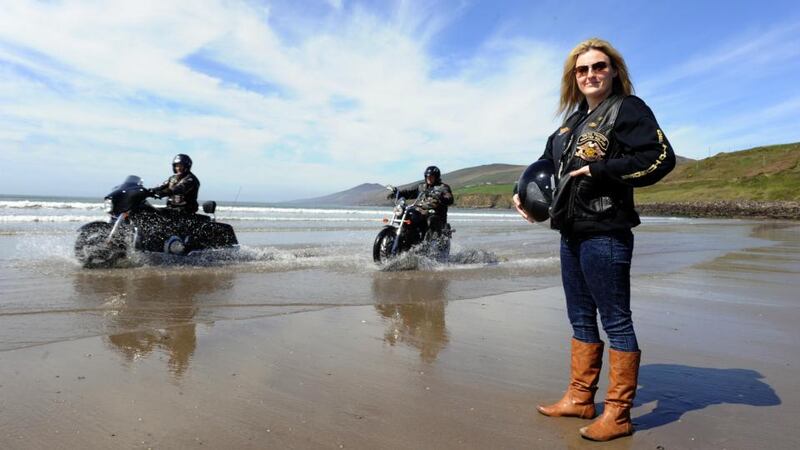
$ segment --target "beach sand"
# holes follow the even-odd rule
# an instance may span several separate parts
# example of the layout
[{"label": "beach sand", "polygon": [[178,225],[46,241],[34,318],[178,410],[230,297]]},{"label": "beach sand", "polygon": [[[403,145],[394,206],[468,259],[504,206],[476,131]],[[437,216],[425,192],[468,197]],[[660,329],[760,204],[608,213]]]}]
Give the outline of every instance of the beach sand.
[{"label": "beach sand", "polygon": [[[794,449],[800,440],[794,433],[800,414],[800,228],[795,222],[754,224],[750,233],[764,244],[731,252],[674,271],[634,276],[632,302],[637,333],[643,352],[638,394],[633,411],[636,434],[606,444],[582,440],[577,430],[589,422],[578,419],[545,417],[535,412],[536,403],[557,401],[567,384],[570,331],[560,286],[446,302],[439,279],[429,278],[422,298],[392,287],[381,293],[381,281],[377,278],[372,289],[388,301],[371,305],[281,305],[257,317],[215,319],[192,311],[193,306],[176,301],[172,316],[186,315],[186,321],[132,321],[124,331],[0,352],[0,449],[212,448],[655,448]],[[604,368],[597,402],[602,402],[607,377]]]}]

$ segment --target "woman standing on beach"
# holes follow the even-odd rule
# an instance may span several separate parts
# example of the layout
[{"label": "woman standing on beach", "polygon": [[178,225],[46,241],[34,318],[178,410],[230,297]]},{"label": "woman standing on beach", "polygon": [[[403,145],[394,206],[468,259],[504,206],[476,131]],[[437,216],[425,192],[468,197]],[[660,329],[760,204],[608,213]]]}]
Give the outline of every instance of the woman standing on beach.
[{"label": "woman standing on beach", "polygon": [[[609,385],[603,415],[579,431],[587,439],[603,441],[633,434],[630,411],[636,390],[641,353],[635,336],[630,309],[630,266],[634,240],[631,228],[641,223],[633,204],[633,188],[653,184],[667,174],[675,165],[674,153],[649,107],[640,99],[632,95],[633,89],[625,63],[620,53],[603,39],[589,39],[577,45],[568,55],[563,70],[559,111],[567,117],[562,126],[549,137],[542,159],[552,160],[556,169],[556,188],[550,213],[551,227],[561,232],[561,270],[568,315],[573,331],[571,346],[571,378],[564,397],[555,404],[536,407],[540,413],[549,416],[595,417],[594,397],[601,368],[604,344],[600,337],[597,321],[598,312],[609,341]],[[519,197],[514,194],[514,202],[520,214],[530,220],[520,203]]]}]

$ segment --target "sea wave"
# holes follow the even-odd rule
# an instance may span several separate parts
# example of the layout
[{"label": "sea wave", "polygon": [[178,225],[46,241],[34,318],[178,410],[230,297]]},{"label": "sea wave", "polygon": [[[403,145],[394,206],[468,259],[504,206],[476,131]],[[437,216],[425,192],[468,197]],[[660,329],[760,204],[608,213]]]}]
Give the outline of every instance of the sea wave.
[{"label": "sea wave", "polygon": [[230,206],[218,205],[217,212],[236,212],[259,213],[280,213],[309,214],[320,214],[333,215],[337,214],[350,215],[374,215],[386,213],[384,209],[337,209],[315,208],[302,208],[280,207],[254,206]]},{"label": "sea wave", "polygon": [[[333,208],[301,208],[285,207],[218,205],[217,212],[221,215],[237,217],[234,213],[259,214],[294,214],[304,216],[310,215],[381,216],[391,212],[391,208],[357,209]],[[78,210],[94,211],[103,210],[104,206],[102,202],[56,201],[32,200],[7,200],[0,202],[0,209],[12,210],[17,209],[29,210],[33,209]],[[516,214],[509,212],[495,212],[450,210],[449,217],[494,217],[517,218]]]},{"label": "sea wave", "polygon": [[74,215],[6,215],[8,216],[0,215],[0,223],[17,223],[40,222],[47,222],[51,223],[62,222],[87,222],[106,219],[107,216],[100,215],[96,216]]},{"label": "sea wave", "polygon": [[[234,222],[238,221],[247,222],[380,222],[381,218],[347,218],[341,217],[337,218],[325,217],[319,218],[297,217],[282,217],[250,216],[246,217],[238,216],[217,216],[217,220],[227,222]],[[79,215],[0,215],[0,223],[17,223],[40,222],[88,222],[98,220],[106,220],[108,216],[102,215],[95,216]]]},{"label": "sea wave", "polygon": [[48,201],[14,200],[16,201],[0,201],[0,209],[59,209],[76,210],[103,210],[104,206],[102,202],[93,203],[85,202],[70,202]]},{"label": "sea wave", "polygon": [[[372,218],[366,217],[359,218],[351,217],[279,217],[257,216],[217,216],[217,220],[223,222],[297,222],[320,223],[378,223],[382,222],[382,217],[377,217]],[[0,215],[0,223],[34,223],[38,222],[51,223],[60,223],[102,221],[107,220],[108,216],[104,215],[89,216],[83,215]],[[517,222],[517,219],[499,219],[495,218],[469,219],[465,218],[451,217],[449,221],[453,223],[476,222]]]}]

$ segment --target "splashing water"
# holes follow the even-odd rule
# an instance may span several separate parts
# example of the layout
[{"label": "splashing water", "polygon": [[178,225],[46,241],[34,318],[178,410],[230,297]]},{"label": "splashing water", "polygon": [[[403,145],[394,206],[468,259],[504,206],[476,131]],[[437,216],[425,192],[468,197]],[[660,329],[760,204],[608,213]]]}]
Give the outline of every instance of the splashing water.
[{"label": "splashing water", "polygon": [[74,256],[74,242],[71,235],[41,235],[32,234],[28,235],[23,235],[16,243],[15,250],[10,259],[17,265],[22,262],[32,263],[36,265],[46,261],[55,262],[57,266],[77,266],[78,263]]},{"label": "splashing water", "polygon": [[494,253],[479,249],[465,249],[446,257],[439,255],[435,248],[428,247],[421,245],[413,249],[387,261],[379,270],[387,272],[416,270],[427,271],[444,269],[450,267],[464,265],[491,265],[496,264],[500,261]]},{"label": "splashing water", "polygon": [[498,264],[499,260],[495,253],[479,249],[465,249],[450,256],[448,263],[451,264],[471,265],[478,264],[489,265]]}]

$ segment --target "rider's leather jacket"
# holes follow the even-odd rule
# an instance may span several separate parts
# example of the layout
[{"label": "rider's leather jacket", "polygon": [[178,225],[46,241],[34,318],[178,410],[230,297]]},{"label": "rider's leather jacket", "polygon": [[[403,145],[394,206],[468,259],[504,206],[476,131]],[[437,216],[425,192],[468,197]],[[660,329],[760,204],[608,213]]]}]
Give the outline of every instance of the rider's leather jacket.
[{"label": "rider's leather jacket", "polygon": [[420,200],[416,204],[417,207],[427,213],[432,210],[436,215],[442,218],[443,223],[446,222],[448,207],[453,204],[454,200],[450,186],[438,180],[434,185],[428,185],[423,182],[413,189],[403,190],[399,191],[399,195],[408,199],[414,199],[422,193]]},{"label": "rider's leather jacket", "polygon": [[172,176],[159,186],[152,189],[155,194],[168,197],[166,206],[183,212],[189,214],[197,213],[198,207],[198,203],[197,199],[200,186],[200,182],[194,174],[190,171],[182,176],[176,174]]},{"label": "rider's leather jacket", "polygon": [[[551,227],[560,230],[564,236],[589,235],[627,231],[641,222],[634,208],[633,188],[650,185],[661,179],[675,167],[675,156],[670,144],[658,124],[650,108],[639,97],[612,95],[590,112],[585,102],[565,122],[562,127],[549,137],[545,151],[541,158],[553,160],[556,171],[556,187],[551,213]],[[569,172],[588,165],[591,176],[569,177]]]}]

